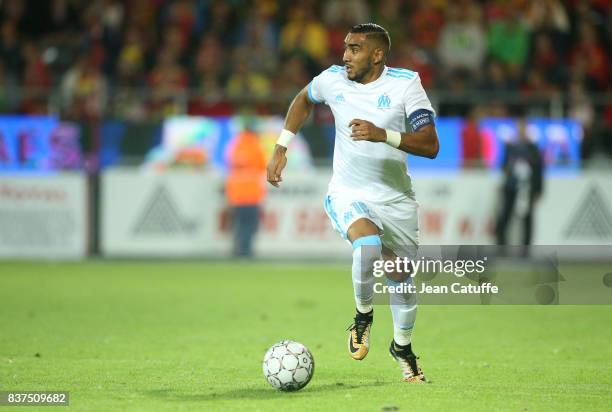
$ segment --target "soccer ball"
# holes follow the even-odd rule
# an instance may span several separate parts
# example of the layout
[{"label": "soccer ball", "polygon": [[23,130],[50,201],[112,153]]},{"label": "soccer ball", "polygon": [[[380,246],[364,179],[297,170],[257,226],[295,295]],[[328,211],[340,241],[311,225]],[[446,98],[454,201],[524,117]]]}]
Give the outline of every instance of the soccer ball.
[{"label": "soccer ball", "polygon": [[312,378],[314,371],[314,360],[312,354],[303,344],[289,340],[284,340],[270,347],[266,353],[263,360],[263,372],[266,379],[273,387],[282,391],[296,391],[306,386]]}]

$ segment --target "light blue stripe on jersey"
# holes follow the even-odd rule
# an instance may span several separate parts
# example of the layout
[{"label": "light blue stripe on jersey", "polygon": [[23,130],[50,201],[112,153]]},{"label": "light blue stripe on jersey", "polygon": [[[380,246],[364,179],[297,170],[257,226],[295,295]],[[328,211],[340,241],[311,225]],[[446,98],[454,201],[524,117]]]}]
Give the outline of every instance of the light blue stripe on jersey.
[{"label": "light blue stripe on jersey", "polygon": [[417,74],[413,72],[393,71],[387,71],[387,74],[392,75],[398,75],[414,77]]},{"label": "light blue stripe on jersey", "polygon": [[321,101],[316,100],[312,94],[312,81],[311,81],[308,86],[308,90],[307,88],[308,93],[308,97],[311,102],[316,104],[320,104],[323,102]]},{"label": "light blue stripe on jersey", "polygon": [[391,73],[387,73],[387,76],[397,78],[401,78],[412,79],[416,76],[412,75],[404,74]]},{"label": "light blue stripe on jersey", "polygon": [[414,77],[409,76],[405,76],[395,75],[387,74],[388,77],[394,78],[398,78],[410,80],[414,78]]},{"label": "light blue stripe on jersey", "polygon": [[415,72],[407,69],[399,68],[388,68],[388,72],[395,72],[407,74],[411,74],[413,75],[417,73]]},{"label": "light blue stripe on jersey", "polygon": [[328,70],[326,71],[337,72],[342,71],[344,70],[342,66],[337,65],[333,65],[329,67],[331,68],[326,69]]},{"label": "light blue stripe on jersey", "polygon": [[387,75],[391,77],[412,79],[416,76],[416,72],[404,69],[389,68],[387,71]]},{"label": "light blue stripe on jersey", "polygon": [[355,240],[352,244],[353,249],[355,249],[362,246],[377,246],[382,244],[380,237],[377,235],[369,235],[371,236],[367,236],[361,237]]}]

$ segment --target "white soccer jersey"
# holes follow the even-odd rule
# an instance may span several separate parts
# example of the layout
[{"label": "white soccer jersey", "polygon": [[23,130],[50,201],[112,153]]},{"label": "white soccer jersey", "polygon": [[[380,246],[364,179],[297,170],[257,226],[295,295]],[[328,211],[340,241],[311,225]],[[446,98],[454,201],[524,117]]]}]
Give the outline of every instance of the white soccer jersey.
[{"label": "white soccer jersey", "polygon": [[381,128],[402,132],[406,132],[406,118],[419,109],[434,111],[421,83],[418,73],[405,69],[385,67],[380,77],[372,82],[365,84],[349,80],[343,67],[334,65],[314,78],[308,86],[308,96],[313,103],[326,103],[331,109],[334,116],[336,129],[332,179],[329,185],[329,193],[350,193],[357,198],[374,202],[387,202],[407,197],[413,197],[410,177],[407,173],[406,153],[385,143],[364,141],[353,141],[350,136],[351,130],[348,125],[352,119],[361,119],[369,121]]}]

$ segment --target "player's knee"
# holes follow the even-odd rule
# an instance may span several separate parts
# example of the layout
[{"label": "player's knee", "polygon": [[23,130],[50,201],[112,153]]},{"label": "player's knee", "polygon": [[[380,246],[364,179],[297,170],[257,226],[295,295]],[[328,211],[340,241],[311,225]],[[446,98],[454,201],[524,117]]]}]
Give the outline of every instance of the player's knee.
[{"label": "player's knee", "polygon": [[401,272],[397,272],[393,271],[395,272],[386,273],[387,278],[392,281],[395,282],[399,283],[403,283],[408,279],[410,278],[410,274]]},{"label": "player's knee", "polygon": [[374,269],[377,261],[380,260],[382,244],[380,237],[377,235],[368,235],[370,236],[359,237],[352,242],[353,252],[353,281],[361,279],[371,287],[372,277],[372,272]]},{"label": "player's knee", "polygon": [[[386,276],[390,281],[402,283],[404,282],[411,276],[413,269],[412,263],[408,262],[406,269],[402,271],[395,270],[386,272]],[[395,262],[397,259],[397,255],[387,247],[383,246],[382,251],[382,259],[386,261],[391,261]]]},{"label": "player's knee", "polygon": [[352,242],[360,238],[371,236],[379,236],[380,232],[378,227],[372,221],[368,219],[362,218],[354,222],[349,228],[347,232],[348,239]]}]

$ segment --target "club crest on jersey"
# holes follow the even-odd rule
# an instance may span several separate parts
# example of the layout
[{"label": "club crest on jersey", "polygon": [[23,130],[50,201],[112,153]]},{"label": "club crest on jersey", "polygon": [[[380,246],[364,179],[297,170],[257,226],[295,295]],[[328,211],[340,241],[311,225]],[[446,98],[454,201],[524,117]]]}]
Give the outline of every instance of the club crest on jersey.
[{"label": "club crest on jersey", "polygon": [[345,99],[342,93],[341,93],[337,95],[336,94],[335,101],[338,102],[345,102]]},{"label": "club crest on jersey", "polygon": [[388,95],[384,94],[378,98],[378,103],[377,108],[382,109],[389,109],[391,104],[391,101]]}]

